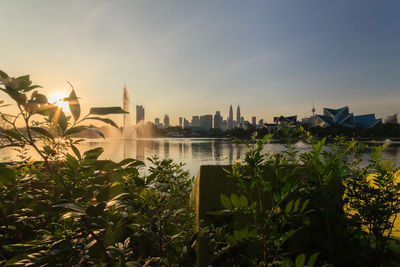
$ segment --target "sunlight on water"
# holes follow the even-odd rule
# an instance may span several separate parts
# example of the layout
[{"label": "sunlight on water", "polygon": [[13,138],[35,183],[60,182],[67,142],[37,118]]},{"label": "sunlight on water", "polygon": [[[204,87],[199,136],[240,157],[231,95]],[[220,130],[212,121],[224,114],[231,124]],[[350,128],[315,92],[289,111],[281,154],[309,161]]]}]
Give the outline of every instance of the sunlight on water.
[{"label": "sunlight on water", "polygon": [[[109,159],[115,161],[121,161],[124,157],[124,145],[125,147],[125,157],[130,157],[145,161],[149,157],[156,155],[161,158],[171,158],[176,162],[183,162],[192,175],[195,175],[201,165],[221,165],[230,164],[239,159],[244,159],[247,148],[244,144],[233,143],[228,139],[196,138],[197,139],[181,138],[159,138],[155,139],[130,139],[126,140],[118,139],[89,139],[82,143],[78,146],[81,152],[98,147],[104,148],[104,152],[100,158],[103,159]],[[399,165],[400,153],[400,144],[391,144],[384,152],[384,157],[394,160],[397,165]],[[12,149],[8,149],[1,152],[0,159],[12,160],[17,158],[18,152]],[[271,142],[265,146],[265,151],[278,152],[285,149],[284,144]],[[310,149],[309,145],[299,142],[295,144],[297,150],[303,152]],[[34,159],[38,159],[37,154],[33,151],[28,152]],[[366,154],[363,159],[368,160],[368,155]]]}]

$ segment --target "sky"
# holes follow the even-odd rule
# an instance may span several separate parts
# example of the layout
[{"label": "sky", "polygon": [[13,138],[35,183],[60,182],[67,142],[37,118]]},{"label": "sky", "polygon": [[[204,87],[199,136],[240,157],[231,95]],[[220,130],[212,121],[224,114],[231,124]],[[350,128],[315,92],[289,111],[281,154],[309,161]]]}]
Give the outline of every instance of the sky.
[{"label": "sky", "polygon": [[[135,116],[134,105],[144,105],[147,121],[168,114],[173,124],[177,124],[179,116],[190,118],[194,115],[214,114],[218,109],[225,118],[232,103],[234,110],[239,103],[245,119],[251,120],[251,115],[270,123],[274,116],[287,115],[310,116],[313,103],[320,115],[323,107],[338,108],[347,105],[354,114],[374,113],[381,118],[400,111],[400,0],[334,0],[264,0],[238,1],[232,0],[172,1],[166,0],[116,1],[1,0],[0,69],[12,76],[30,74],[34,83],[42,85],[46,94],[71,91],[67,81],[72,83],[86,112],[92,106],[121,106],[122,88],[126,82],[131,98],[131,112]],[[0,100],[6,97],[0,93]]]}]

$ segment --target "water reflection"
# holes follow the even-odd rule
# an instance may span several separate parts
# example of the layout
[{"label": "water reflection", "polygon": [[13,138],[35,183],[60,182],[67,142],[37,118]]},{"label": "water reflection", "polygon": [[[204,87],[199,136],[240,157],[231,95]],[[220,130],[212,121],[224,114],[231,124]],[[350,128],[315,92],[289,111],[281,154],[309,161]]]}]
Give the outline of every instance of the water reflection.
[{"label": "water reflection", "polygon": [[[171,158],[177,162],[182,162],[186,164],[186,168],[193,174],[196,174],[200,165],[213,164],[232,164],[235,160],[244,158],[248,148],[242,144],[233,143],[227,139],[192,139],[162,138],[160,139],[136,139],[130,140],[108,139],[104,140],[96,139],[87,140],[79,145],[82,152],[98,147],[103,147],[105,152],[101,155],[101,159],[110,159],[115,161],[119,161],[127,157],[131,157],[146,161],[147,158],[157,154],[161,158]],[[392,142],[383,153],[384,157],[393,160],[398,166],[400,162],[400,143]],[[0,161],[4,158],[17,159],[17,152],[11,149],[1,150]],[[284,144],[272,143],[266,146],[265,151],[277,152],[285,149]],[[294,144],[301,153],[310,149],[308,145],[302,142]],[[39,158],[33,150],[30,154],[34,160]],[[364,154],[364,159],[368,161],[370,155]]]}]

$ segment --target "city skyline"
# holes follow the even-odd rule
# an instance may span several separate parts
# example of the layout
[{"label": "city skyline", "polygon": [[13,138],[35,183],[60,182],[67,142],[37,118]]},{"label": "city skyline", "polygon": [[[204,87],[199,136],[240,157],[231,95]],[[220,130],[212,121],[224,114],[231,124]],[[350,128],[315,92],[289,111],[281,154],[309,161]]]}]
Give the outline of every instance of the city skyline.
[{"label": "city skyline", "polygon": [[255,116],[270,122],[276,114],[308,116],[313,102],[317,108],[351,106],[353,111],[358,114],[373,113],[382,118],[400,111],[400,78],[398,74],[400,67],[400,1],[343,1],[322,2],[313,0],[299,1],[260,1],[256,2],[226,1],[179,2],[175,1],[47,1],[36,1],[6,1],[1,5],[6,11],[2,16],[4,38],[0,44],[0,68],[14,77],[30,73],[33,82],[44,87],[43,92],[49,95],[55,91],[69,93],[70,87],[66,81],[70,81],[81,99],[83,112],[91,106],[114,106],[120,104],[120,91],[125,81],[130,92],[132,105],[142,105],[147,108],[146,117],[150,121],[168,112],[172,124],[178,124],[178,117],[190,118],[191,114],[206,114],[219,109],[225,117],[230,103],[240,103],[245,117]]}]

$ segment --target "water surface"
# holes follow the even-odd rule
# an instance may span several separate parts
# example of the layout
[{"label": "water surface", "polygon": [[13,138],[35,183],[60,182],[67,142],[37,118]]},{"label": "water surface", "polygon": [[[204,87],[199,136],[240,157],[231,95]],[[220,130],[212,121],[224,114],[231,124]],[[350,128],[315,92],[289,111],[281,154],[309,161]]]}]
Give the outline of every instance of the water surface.
[{"label": "water surface", "polygon": [[[105,149],[100,159],[107,159],[119,161],[125,158],[130,157],[147,162],[147,158],[156,155],[160,158],[171,158],[175,161],[185,163],[187,169],[194,175],[197,173],[200,165],[206,165],[210,164],[219,165],[227,165],[244,158],[247,149],[246,145],[234,143],[229,139],[199,138],[158,138],[156,139],[131,139],[127,140],[115,139],[88,139],[79,145],[80,150],[84,151],[98,147],[102,147]],[[400,142],[393,142],[386,141],[389,145],[382,156],[393,160],[398,166],[400,163]],[[1,150],[0,159],[13,160],[17,159],[18,152],[11,149]],[[278,152],[285,149],[284,144],[276,142],[272,142],[266,145],[265,151]],[[302,152],[310,150],[310,146],[302,142],[298,142],[294,144],[299,151]],[[36,152],[32,151],[27,152],[34,159],[38,159]],[[364,158],[367,160],[369,155],[367,153]]]}]

